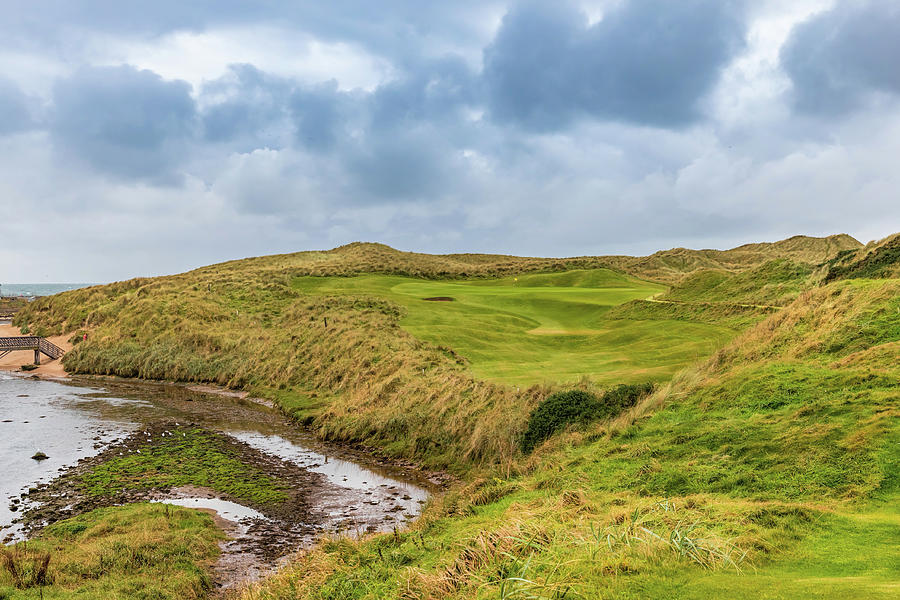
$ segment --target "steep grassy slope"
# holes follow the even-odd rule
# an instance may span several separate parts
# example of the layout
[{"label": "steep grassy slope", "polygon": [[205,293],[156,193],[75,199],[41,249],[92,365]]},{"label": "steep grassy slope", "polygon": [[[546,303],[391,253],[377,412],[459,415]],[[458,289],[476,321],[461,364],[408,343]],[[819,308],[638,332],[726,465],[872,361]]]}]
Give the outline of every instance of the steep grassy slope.
[{"label": "steep grassy slope", "polygon": [[687,276],[661,299],[680,301],[721,302],[736,304],[784,306],[794,300],[800,292],[811,287],[809,280],[814,270],[812,265],[794,262],[788,259],[776,259],[749,270],[736,273],[719,270],[701,270]]},{"label": "steep grassy slope", "polygon": [[767,598],[892,598],[900,581],[900,419],[900,280],[838,282],[803,294],[796,302],[757,325],[699,367],[681,375],[627,415],[552,439],[534,456],[522,474],[479,481],[433,505],[411,531],[358,542],[328,542],[283,573],[244,595],[246,599],[319,598],[759,598],[762,591]]},{"label": "steep grassy slope", "polygon": [[825,280],[830,281],[837,279],[860,278],[879,278],[900,277],[900,234],[896,234],[884,239],[870,244],[863,248],[855,251],[845,250],[826,262],[827,268]]}]

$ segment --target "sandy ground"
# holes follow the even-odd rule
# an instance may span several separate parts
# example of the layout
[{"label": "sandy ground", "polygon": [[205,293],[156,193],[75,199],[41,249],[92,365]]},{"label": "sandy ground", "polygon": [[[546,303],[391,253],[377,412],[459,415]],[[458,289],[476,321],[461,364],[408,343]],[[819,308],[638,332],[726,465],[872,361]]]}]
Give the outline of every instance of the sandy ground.
[{"label": "sandy ground", "polygon": [[[15,371],[25,364],[32,364],[34,360],[33,350],[11,352],[0,359],[0,370]],[[28,372],[29,375],[37,375],[43,377],[65,377],[66,373],[60,360],[52,360],[45,355],[41,355],[41,365],[38,369]],[[4,322],[0,322],[0,337],[17,336],[22,335],[18,328]],[[73,346],[67,341],[70,336],[64,335],[46,338],[51,342],[68,352]]]}]

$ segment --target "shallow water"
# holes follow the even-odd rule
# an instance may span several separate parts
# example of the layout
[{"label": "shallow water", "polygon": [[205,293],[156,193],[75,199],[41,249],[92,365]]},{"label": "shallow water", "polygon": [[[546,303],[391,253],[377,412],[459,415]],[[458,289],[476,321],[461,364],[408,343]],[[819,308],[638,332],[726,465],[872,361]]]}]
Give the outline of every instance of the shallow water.
[{"label": "shallow water", "polygon": [[419,486],[383,475],[351,461],[323,454],[310,449],[277,435],[266,435],[255,432],[239,432],[231,434],[236,438],[261,451],[274,455],[312,471],[325,475],[330,482],[340,487],[358,490],[367,493],[374,494],[373,490],[379,490],[379,496],[391,496],[395,506],[400,506],[402,510],[396,511],[403,515],[417,514],[421,504],[427,500],[428,492]]},{"label": "shallow water", "polygon": [[[228,434],[256,449],[324,476],[320,488],[312,491],[319,511],[328,517],[313,528],[297,523],[297,546],[308,544],[316,534],[338,530],[389,530],[419,513],[429,493],[421,482],[413,482],[407,474],[372,465],[358,464],[358,456],[343,448],[323,445],[277,412],[249,401],[193,392],[181,386],[93,380],[51,381],[26,378],[0,372],[0,539],[20,531],[11,523],[23,508],[20,498],[33,485],[53,479],[58,473],[150,422],[165,420],[194,424]],[[260,520],[263,515],[252,509],[214,497],[192,497],[165,498],[166,502],[218,511],[221,518],[237,523]],[[39,450],[50,456],[46,461],[36,461],[31,458]]]},{"label": "shallow water", "polygon": [[216,498],[203,498],[192,497],[188,498],[169,498],[162,500],[153,500],[156,502],[197,509],[205,509],[215,511],[219,517],[226,520],[240,525],[245,523],[249,520],[265,520],[266,518],[263,514],[251,508],[232,502]]},{"label": "shallow water", "polygon": [[[18,528],[11,526],[11,522],[21,509],[11,510],[23,492],[37,483],[52,480],[63,468],[73,465],[80,459],[98,453],[97,444],[107,444],[136,428],[137,423],[127,414],[148,403],[138,399],[111,398],[102,400],[85,396],[100,390],[74,387],[55,382],[27,379],[0,372],[0,507],[0,540]],[[49,458],[40,462],[31,458],[38,451],[44,452]]]}]

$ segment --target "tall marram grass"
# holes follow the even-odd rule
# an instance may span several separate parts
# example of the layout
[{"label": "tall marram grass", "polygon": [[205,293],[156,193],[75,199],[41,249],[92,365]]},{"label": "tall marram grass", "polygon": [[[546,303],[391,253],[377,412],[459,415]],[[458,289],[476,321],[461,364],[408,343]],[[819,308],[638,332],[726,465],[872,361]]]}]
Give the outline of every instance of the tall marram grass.
[{"label": "tall marram grass", "polygon": [[746,269],[778,256],[818,255],[833,247],[851,244],[846,239],[803,239],[726,251],[697,251],[690,262],[683,259],[684,252],[660,253],[644,260],[625,257],[583,257],[572,259],[544,259],[478,255],[434,256],[400,252],[378,244],[353,244],[330,251],[271,256],[219,264],[171,277],[145,278],[75,290],[33,302],[16,317],[15,323],[38,335],[87,332],[88,340],[78,344],[64,359],[65,367],[72,372],[194,382],[211,382],[272,397],[327,438],[376,444],[394,455],[414,457],[433,467],[508,463],[517,453],[517,442],[529,413],[549,391],[538,386],[520,390],[476,380],[467,372],[464,361],[450,350],[419,341],[399,327],[402,308],[379,298],[306,296],[290,288],[296,276],[350,275],[362,272],[391,273],[434,278],[495,276],[512,273],[606,266],[621,267],[638,275],[681,268],[681,272],[708,264]]},{"label": "tall marram grass", "polygon": [[279,272],[278,277],[252,271],[248,273],[214,272],[148,280],[139,279],[108,286],[89,288],[34,302],[15,322],[41,334],[87,330],[89,339],[78,344],[63,360],[70,372],[207,383],[247,389],[283,401],[288,411],[299,405],[317,406],[316,411],[298,412],[325,438],[379,445],[392,454],[417,458],[433,466],[504,462],[516,453],[516,440],[530,409],[546,392],[538,387],[520,390],[478,381],[466,372],[464,361],[450,351],[419,341],[400,328],[401,307],[377,298],[308,296],[290,290],[290,278]]}]

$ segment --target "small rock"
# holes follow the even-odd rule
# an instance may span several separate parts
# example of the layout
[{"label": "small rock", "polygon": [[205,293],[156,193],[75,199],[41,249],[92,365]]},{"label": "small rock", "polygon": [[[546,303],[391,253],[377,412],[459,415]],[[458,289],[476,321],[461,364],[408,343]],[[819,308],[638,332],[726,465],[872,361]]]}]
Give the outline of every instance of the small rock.
[{"label": "small rock", "polygon": [[41,451],[37,451],[31,458],[37,461],[41,461],[45,460],[49,458],[46,454]]}]

